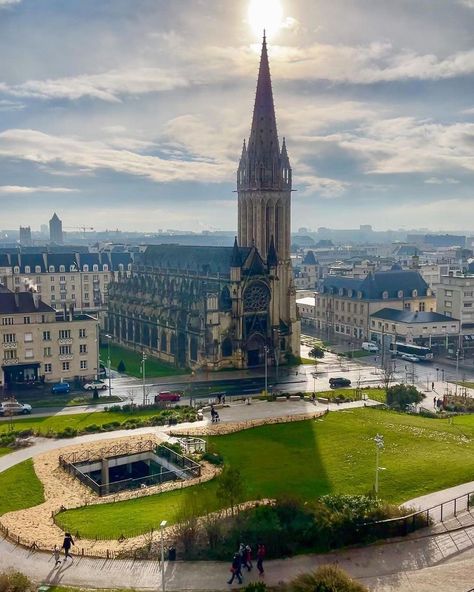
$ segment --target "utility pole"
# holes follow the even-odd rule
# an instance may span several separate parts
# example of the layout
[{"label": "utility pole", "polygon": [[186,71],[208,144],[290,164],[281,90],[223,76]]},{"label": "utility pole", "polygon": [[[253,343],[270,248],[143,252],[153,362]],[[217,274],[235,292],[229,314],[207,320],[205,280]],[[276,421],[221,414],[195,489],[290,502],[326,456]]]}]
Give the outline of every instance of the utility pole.
[{"label": "utility pole", "polygon": [[268,392],[268,353],[269,349],[267,345],[264,345],[264,353],[265,373],[265,396],[267,396]]},{"label": "utility pole", "polygon": [[145,365],[147,358],[147,357],[144,351],[142,353],[142,359],[141,364],[142,368],[142,377],[143,397],[143,406],[147,405],[146,404],[146,389],[145,378],[146,372]]},{"label": "utility pole", "polygon": [[384,449],[384,436],[377,433],[374,439],[376,446],[376,462],[375,485],[375,495],[378,499],[379,485],[379,471],[383,469],[379,465],[379,459],[380,451]]}]

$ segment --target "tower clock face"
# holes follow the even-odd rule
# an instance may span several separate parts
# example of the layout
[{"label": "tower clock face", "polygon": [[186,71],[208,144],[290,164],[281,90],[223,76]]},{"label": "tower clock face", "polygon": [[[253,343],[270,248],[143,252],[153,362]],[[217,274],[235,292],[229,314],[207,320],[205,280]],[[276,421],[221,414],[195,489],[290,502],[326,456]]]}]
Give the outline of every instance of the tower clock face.
[{"label": "tower clock face", "polygon": [[244,296],[244,309],[247,311],[262,311],[267,310],[270,299],[269,289],[263,284],[258,283],[250,285],[245,291]]}]

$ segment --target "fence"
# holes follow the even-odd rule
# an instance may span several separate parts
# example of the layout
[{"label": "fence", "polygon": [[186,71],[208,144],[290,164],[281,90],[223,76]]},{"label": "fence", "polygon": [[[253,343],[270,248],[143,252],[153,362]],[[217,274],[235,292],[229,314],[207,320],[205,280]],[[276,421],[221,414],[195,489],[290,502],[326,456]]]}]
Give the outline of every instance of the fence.
[{"label": "fence", "polygon": [[180,467],[195,477],[201,477],[201,466],[196,462],[191,459],[180,454],[163,444],[160,444],[156,447],[155,452],[157,456],[165,459],[177,466]]},{"label": "fence", "polygon": [[459,512],[469,511],[474,502],[474,491],[470,492],[423,510],[411,513],[405,516],[389,519],[366,523],[360,525],[361,533],[374,538],[384,538],[401,536],[405,536],[421,528],[428,526],[434,522],[443,522],[449,518],[456,517]]}]

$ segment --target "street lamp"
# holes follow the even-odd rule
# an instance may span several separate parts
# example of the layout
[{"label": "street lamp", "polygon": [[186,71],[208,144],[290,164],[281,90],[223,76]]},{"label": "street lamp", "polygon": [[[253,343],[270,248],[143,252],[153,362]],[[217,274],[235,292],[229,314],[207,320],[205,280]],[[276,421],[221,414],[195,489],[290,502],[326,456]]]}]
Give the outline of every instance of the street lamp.
[{"label": "street lamp", "polygon": [[458,383],[459,365],[459,358],[460,350],[461,349],[457,348],[456,353],[456,375],[455,392],[456,397],[457,395]]},{"label": "street lamp", "polygon": [[264,345],[264,352],[265,372],[265,397],[268,393],[268,353],[269,349],[267,345]]},{"label": "street lamp", "polygon": [[379,434],[375,434],[374,441],[376,445],[376,462],[375,485],[375,496],[378,497],[379,485],[379,470],[385,470],[381,467],[379,467],[379,457],[380,453],[384,448],[384,436]]},{"label": "street lamp", "polygon": [[146,387],[145,382],[146,370],[145,365],[147,358],[147,357],[144,351],[142,353],[141,367],[142,373],[142,378],[143,398],[143,406],[147,405],[146,404]]},{"label": "street lamp", "polygon": [[162,583],[162,592],[165,592],[165,577],[164,556],[164,538],[163,531],[167,524],[167,520],[163,520],[160,524],[161,542],[161,561]]},{"label": "street lamp", "polygon": [[107,338],[107,344],[108,348],[107,350],[108,356],[107,360],[108,370],[108,384],[109,396],[110,398],[112,394],[111,391],[112,390],[111,383],[111,362],[110,345],[110,341],[112,337],[111,335],[107,334],[103,335]]}]

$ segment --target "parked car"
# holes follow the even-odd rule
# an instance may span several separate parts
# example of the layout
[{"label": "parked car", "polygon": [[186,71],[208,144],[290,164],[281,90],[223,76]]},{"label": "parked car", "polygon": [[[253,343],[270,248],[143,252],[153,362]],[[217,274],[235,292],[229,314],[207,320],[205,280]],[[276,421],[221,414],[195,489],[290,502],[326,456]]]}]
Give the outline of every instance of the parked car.
[{"label": "parked car", "polygon": [[403,354],[400,356],[403,360],[411,362],[416,363],[420,361],[420,358],[412,354]]},{"label": "parked car", "polygon": [[6,416],[22,414],[25,415],[31,413],[32,409],[31,405],[27,404],[23,404],[16,401],[7,401],[0,403],[0,416]]},{"label": "parked car", "polygon": [[180,401],[181,397],[181,393],[177,391],[162,391],[157,395],[155,395],[155,403],[166,401],[172,402],[176,402]]},{"label": "parked car", "polygon": [[329,379],[329,384],[331,388],[345,387],[351,385],[351,381],[348,379],[344,377],[334,377]]},{"label": "parked car", "polygon": [[378,353],[379,350],[378,345],[372,342],[363,342],[361,348],[361,349],[369,352]]},{"label": "parked car", "polygon": [[95,380],[84,384],[83,388],[89,391],[93,391],[94,389],[101,390],[106,390],[107,388],[107,384],[100,380]]},{"label": "parked car", "polygon": [[58,383],[52,384],[51,391],[54,394],[66,394],[70,392],[71,388],[69,383],[65,382],[62,382]]}]

